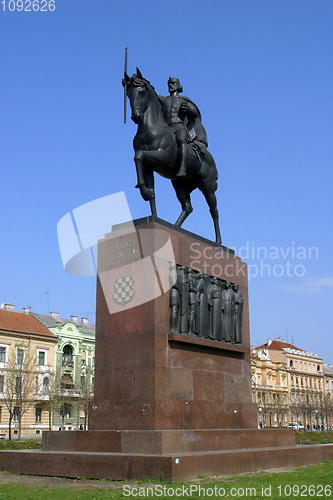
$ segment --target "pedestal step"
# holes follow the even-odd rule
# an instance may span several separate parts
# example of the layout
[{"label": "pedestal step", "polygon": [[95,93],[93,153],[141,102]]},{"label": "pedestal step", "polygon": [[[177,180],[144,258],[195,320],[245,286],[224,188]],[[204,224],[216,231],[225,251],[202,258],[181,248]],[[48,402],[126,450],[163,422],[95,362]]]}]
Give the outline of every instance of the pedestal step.
[{"label": "pedestal step", "polygon": [[43,432],[42,451],[108,452],[115,453],[143,453],[156,454],[222,451],[236,449],[270,447],[291,446],[295,445],[295,434],[294,430],[276,429],[259,430],[253,429],[215,429],[211,430],[201,429],[193,430],[149,430],[91,431],[61,432],[57,431]]},{"label": "pedestal step", "polygon": [[78,452],[55,452],[30,450],[0,451],[0,470],[18,474],[23,474],[68,477],[70,478],[83,477],[94,479],[103,479],[118,480],[147,478],[172,482],[177,481],[188,481],[196,478],[200,475],[215,476],[292,466],[298,466],[321,463],[325,460],[333,461],[333,444],[324,445],[306,445],[243,449],[223,451],[199,452],[160,455],[152,454],[110,453]]}]

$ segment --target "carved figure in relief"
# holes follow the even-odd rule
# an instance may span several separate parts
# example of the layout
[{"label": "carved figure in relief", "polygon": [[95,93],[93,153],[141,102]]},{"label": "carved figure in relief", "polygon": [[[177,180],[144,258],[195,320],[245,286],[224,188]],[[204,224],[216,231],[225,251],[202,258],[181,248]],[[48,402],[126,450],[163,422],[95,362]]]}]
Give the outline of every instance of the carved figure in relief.
[{"label": "carved figure in relief", "polygon": [[180,293],[180,333],[188,333],[189,313],[189,288],[187,276],[187,270],[185,266],[180,266],[178,270],[178,278]]},{"label": "carved figure in relief", "polygon": [[177,267],[175,263],[170,263],[170,270],[169,268],[170,276],[170,284],[174,284],[170,289],[170,333],[180,333],[180,306],[181,300],[180,289],[178,279]]},{"label": "carved figure in relief", "polygon": [[187,272],[188,283],[189,293],[189,334],[194,335],[196,334],[196,319],[197,301],[197,297],[196,282],[193,270],[189,268]]},{"label": "carved figure in relief", "polygon": [[233,287],[235,294],[235,343],[242,343],[242,324],[243,304],[244,302],[243,297],[238,284],[234,284]]},{"label": "carved figure in relief", "polygon": [[234,342],[235,340],[235,297],[235,293],[230,282],[228,280],[225,284],[225,288],[222,293],[223,322],[223,327],[222,340],[229,342]]},{"label": "carved figure in relief", "polygon": [[199,273],[197,277],[198,278],[197,285],[197,333],[198,337],[204,338],[209,336],[209,329],[210,325],[209,316],[209,310],[207,292],[205,277],[204,273]]},{"label": "carved figure in relief", "polygon": [[210,318],[211,321],[210,336],[213,340],[221,340],[222,336],[222,289],[219,285],[219,280],[215,277],[211,279],[212,283],[208,288],[208,302],[211,311]]}]

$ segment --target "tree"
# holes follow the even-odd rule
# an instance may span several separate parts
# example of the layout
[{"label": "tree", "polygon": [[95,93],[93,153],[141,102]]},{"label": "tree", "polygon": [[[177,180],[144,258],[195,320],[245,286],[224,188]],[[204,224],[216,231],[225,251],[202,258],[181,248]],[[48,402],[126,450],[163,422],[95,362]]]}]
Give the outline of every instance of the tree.
[{"label": "tree", "polygon": [[90,401],[93,399],[94,389],[92,383],[92,375],[94,374],[93,370],[89,367],[85,367],[85,371],[83,371],[83,375],[81,377],[81,396],[82,404],[84,412],[84,430],[88,430],[87,429],[89,406]]},{"label": "tree", "polygon": [[[35,387],[36,398],[42,403],[44,409],[48,410],[49,418],[48,416],[49,424],[49,430],[51,430],[52,424],[52,414],[56,404],[57,400],[57,392],[55,386],[55,379],[53,371],[51,370],[42,374],[42,377],[39,377],[39,383]],[[39,376],[36,376],[37,381]]]},{"label": "tree", "polygon": [[19,426],[18,433],[18,439],[21,439],[21,429],[22,417],[34,403],[34,385],[36,370],[36,363],[35,354],[32,349],[30,342],[24,343],[16,343],[14,348],[10,351],[7,366],[5,370],[5,404],[9,414],[9,440],[11,440],[11,426],[14,419],[17,420]]}]

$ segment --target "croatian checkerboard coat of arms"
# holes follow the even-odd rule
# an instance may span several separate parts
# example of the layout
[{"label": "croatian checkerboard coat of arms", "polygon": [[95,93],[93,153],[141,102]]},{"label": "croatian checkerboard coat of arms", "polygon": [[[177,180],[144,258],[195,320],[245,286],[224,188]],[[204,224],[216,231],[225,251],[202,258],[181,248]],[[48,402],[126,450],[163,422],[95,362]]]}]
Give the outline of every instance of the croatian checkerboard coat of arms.
[{"label": "croatian checkerboard coat of arms", "polygon": [[123,306],[132,300],[134,295],[135,291],[133,287],[134,281],[133,277],[131,275],[125,276],[117,278],[114,284],[114,290],[113,298],[115,303]]}]

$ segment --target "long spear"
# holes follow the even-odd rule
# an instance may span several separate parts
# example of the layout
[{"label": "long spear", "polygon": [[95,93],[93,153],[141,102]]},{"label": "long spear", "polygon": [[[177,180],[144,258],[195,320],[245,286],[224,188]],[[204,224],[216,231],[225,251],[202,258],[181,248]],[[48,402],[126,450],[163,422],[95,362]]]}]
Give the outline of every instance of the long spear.
[{"label": "long spear", "polygon": [[[127,105],[127,86],[125,83],[124,90],[124,122],[126,125],[126,121]],[[125,49],[125,74],[127,74],[127,46]]]}]

